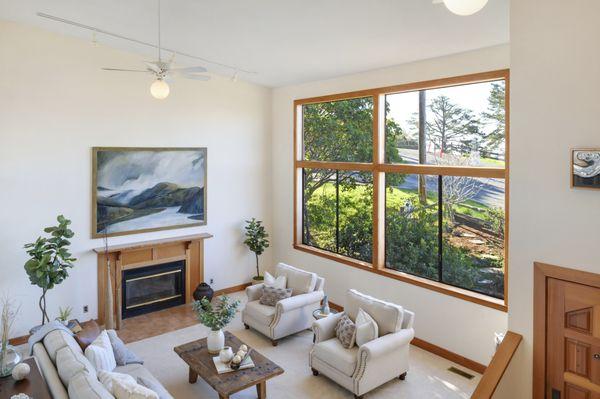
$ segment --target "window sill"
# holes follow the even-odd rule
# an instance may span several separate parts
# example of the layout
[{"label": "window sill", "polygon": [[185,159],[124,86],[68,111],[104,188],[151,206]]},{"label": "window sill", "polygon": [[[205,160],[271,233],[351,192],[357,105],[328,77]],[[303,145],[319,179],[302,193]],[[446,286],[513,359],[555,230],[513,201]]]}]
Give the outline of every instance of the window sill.
[{"label": "window sill", "polygon": [[360,261],[341,255],[318,249],[302,244],[293,244],[295,249],[354,267],[401,281],[410,284],[451,296],[484,306],[505,312],[507,312],[508,308],[504,300],[499,299],[456,287],[390,269],[376,269],[369,263]]}]

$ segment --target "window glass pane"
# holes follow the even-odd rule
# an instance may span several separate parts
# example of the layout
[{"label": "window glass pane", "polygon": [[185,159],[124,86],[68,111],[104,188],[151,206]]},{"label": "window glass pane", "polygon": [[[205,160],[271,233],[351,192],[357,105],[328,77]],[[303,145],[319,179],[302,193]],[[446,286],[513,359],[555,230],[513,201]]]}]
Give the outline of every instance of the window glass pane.
[{"label": "window glass pane", "polygon": [[372,257],[372,221],[373,207],[372,198],[373,193],[372,174],[363,172],[347,171],[339,171],[331,169],[303,169],[303,244],[315,247],[371,263]]},{"label": "window glass pane", "polygon": [[335,252],[336,248],[336,198],[335,193],[336,171],[329,169],[303,169],[303,243],[315,247],[326,250]]},{"label": "window glass pane", "polygon": [[386,267],[392,269],[439,281],[438,240],[438,176],[386,174],[386,222],[385,226],[386,244],[385,252],[386,260]]},{"label": "window glass pane", "polygon": [[371,162],[373,153],[373,97],[361,98],[304,105],[302,118],[304,153],[304,160],[338,162]]},{"label": "window glass pane", "polygon": [[505,183],[504,179],[475,178],[467,177],[443,176],[443,251],[442,256],[443,282],[452,285],[476,291],[499,298],[504,297],[504,199]]},{"label": "window glass pane", "polygon": [[419,92],[408,92],[395,94],[386,95],[386,125],[385,162],[392,163],[417,164],[426,162],[419,162]]},{"label": "window glass pane", "polygon": [[471,84],[390,95],[386,96],[386,163],[413,163],[461,166],[504,167],[505,159],[505,80]]}]

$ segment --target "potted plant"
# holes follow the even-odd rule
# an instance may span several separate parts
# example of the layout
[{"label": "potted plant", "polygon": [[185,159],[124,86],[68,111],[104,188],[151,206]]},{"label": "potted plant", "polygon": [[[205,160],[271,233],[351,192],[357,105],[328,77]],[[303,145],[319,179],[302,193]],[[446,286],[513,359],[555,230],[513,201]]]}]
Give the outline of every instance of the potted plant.
[{"label": "potted plant", "polygon": [[0,301],[0,377],[5,377],[11,374],[15,366],[19,363],[21,358],[18,351],[9,344],[10,333],[20,308],[6,295]]},{"label": "potted plant", "polygon": [[36,285],[42,288],[42,294],[39,300],[38,304],[42,314],[42,325],[50,321],[46,311],[46,296],[47,292],[65,280],[68,276],[68,269],[72,268],[75,260],[69,251],[70,239],[74,236],[74,232],[67,227],[72,223],[62,215],[57,216],[58,225],[45,228],[44,232],[50,234],[50,237],[38,237],[36,241],[25,245],[24,247],[30,258],[25,264],[24,267],[32,285]]},{"label": "potted plant", "polygon": [[244,244],[253,252],[255,253],[256,263],[256,276],[253,277],[253,282],[254,284],[262,282],[265,277],[260,275],[259,264],[259,257],[269,245],[268,235],[264,226],[263,226],[261,221],[252,218],[251,220],[247,220],[245,228],[246,231]]},{"label": "potted plant", "polygon": [[232,321],[241,302],[237,301],[230,302],[230,298],[224,295],[219,298],[217,303],[214,307],[211,302],[205,297],[200,300],[193,303],[193,308],[200,323],[211,329],[207,338],[207,348],[210,354],[218,354],[223,347],[225,342],[223,328]]},{"label": "potted plant", "polygon": [[64,325],[67,326],[73,309],[69,305],[65,308],[59,307],[59,316],[55,319],[59,321]]}]

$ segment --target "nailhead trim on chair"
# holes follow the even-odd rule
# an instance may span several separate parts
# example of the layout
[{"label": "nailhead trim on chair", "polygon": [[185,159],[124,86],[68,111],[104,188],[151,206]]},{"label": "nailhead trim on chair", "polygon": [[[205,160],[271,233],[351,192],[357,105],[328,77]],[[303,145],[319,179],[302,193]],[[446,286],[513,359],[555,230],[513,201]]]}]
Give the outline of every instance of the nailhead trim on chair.
[{"label": "nailhead trim on chair", "polygon": [[362,378],[366,369],[366,366],[368,357],[368,353],[365,351],[360,351],[359,349],[360,358],[357,363],[357,368],[354,373],[353,377],[352,377],[354,381],[354,393],[358,393],[359,391],[359,385],[360,381]]}]

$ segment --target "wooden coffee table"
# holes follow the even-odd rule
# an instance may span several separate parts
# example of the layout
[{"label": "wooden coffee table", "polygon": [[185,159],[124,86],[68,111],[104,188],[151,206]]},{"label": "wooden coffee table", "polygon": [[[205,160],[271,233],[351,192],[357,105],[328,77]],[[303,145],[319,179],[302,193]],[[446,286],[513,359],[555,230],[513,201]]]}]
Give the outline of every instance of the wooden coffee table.
[{"label": "wooden coffee table", "polygon": [[[219,374],[212,359],[215,355],[209,354],[207,348],[207,339],[203,338],[174,348],[174,351],[189,365],[189,382],[194,384],[199,376],[211,386],[219,395],[219,399],[227,399],[233,394],[255,385],[259,399],[266,399],[266,381],[283,373],[283,369],[262,355],[253,348],[250,356],[255,364],[254,368]],[[226,330],[225,335],[225,346],[231,346],[235,352],[243,342]]]},{"label": "wooden coffee table", "polygon": [[24,393],[35,399],[51,399],[51,395],[34,358],[24,359],[23,363],[29,364],[31,372],[26,378],[20,381],[15,381],[11,376],[0,378],[0,399],[9,399],[12,395],[16,395],[20,393]]}]

